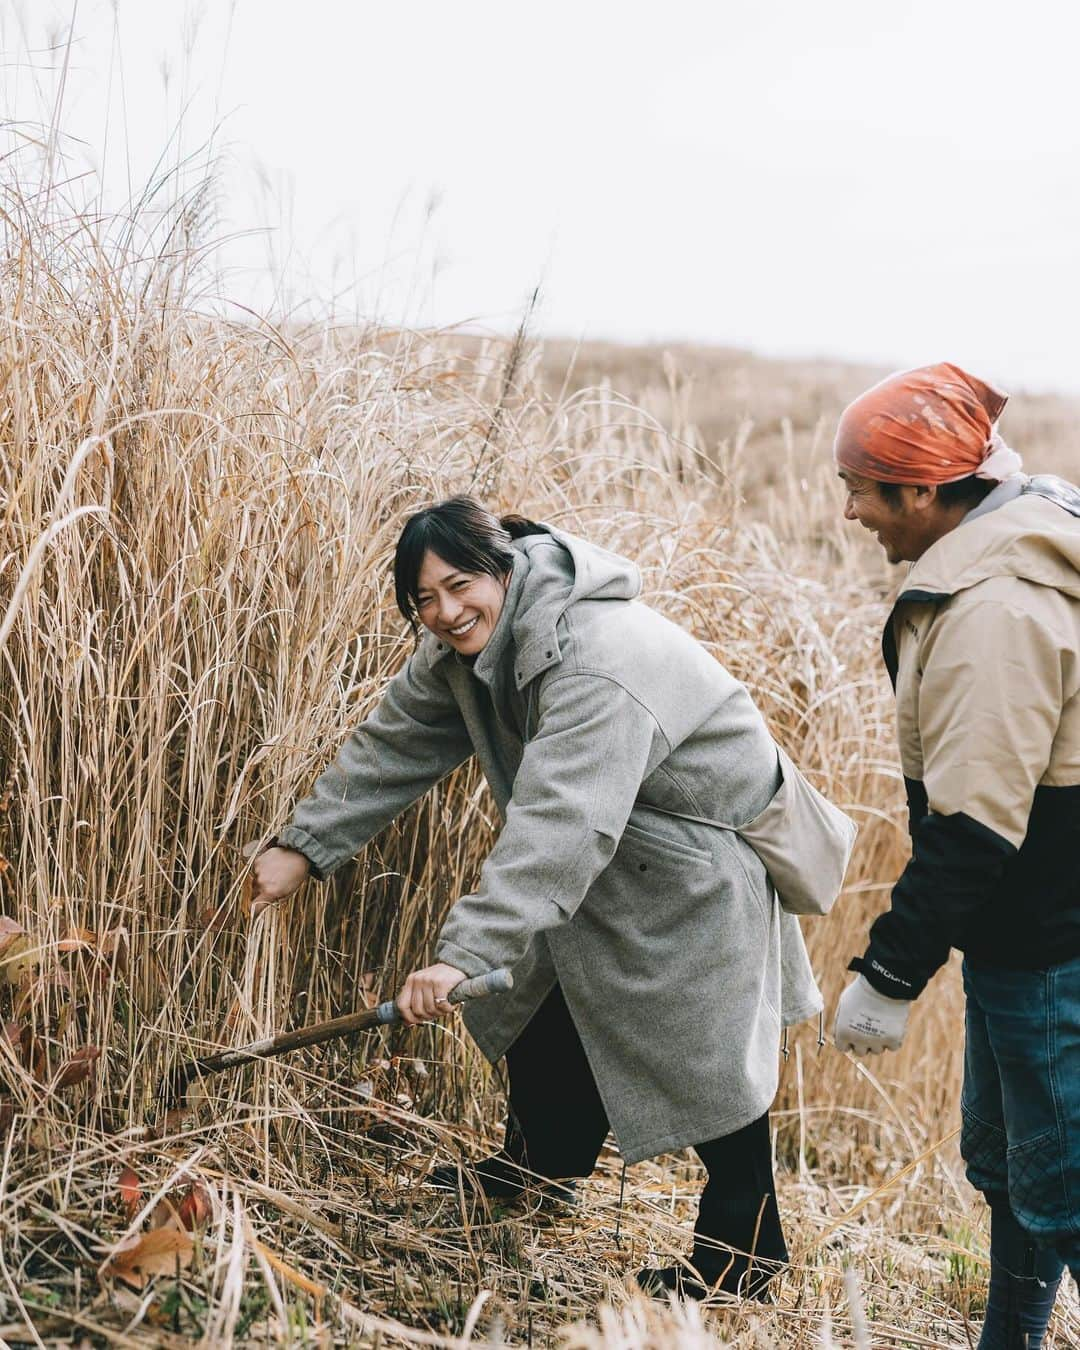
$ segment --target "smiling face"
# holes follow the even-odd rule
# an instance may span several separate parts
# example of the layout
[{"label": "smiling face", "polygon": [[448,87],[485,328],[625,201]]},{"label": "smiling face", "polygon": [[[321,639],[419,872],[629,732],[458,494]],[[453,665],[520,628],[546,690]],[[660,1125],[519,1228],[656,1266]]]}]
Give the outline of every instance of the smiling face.
[{"label": "smiling face", "polygon": [[917,560],[934,542],[958,523],[967,508],[948,508],[940,502],[935,486],[897,485],[895,499],[883,495],[881,483],[860,477],[846,470],[840,470],[846,491],[844,514],[846,519],[858,522],[875,536],[883,548],[890,564]]},{"label": "smiling face", "polygon": [[417,577],[416,612],[421,623],[460,654],[468,656],[479,655],[490,639],[504,605],[507,580],[482,573],[469,572],[456,568],[429,550],[425,555]]}]

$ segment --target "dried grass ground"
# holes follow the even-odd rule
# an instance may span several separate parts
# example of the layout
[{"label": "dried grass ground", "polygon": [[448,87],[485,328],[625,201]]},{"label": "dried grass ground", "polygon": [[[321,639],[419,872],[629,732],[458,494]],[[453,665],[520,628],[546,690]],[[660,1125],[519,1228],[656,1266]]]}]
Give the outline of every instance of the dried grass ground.
[{"label": "dried grass ground", "polygon": [[[492,808],[471,768],[455,775],[368,848],[348,874],[252,924],[244,908],[244,844],[270,835],[409,650],[389,598],[388,561],[402,516],[417,504],[460,488],[580,532],[640,560],[649,599],[692,630],[749,686],[794,757],[864,825],[848,889],[833,918],[807,926],[815,964],[830,1000],[905,854],[902,808],[878,638],[891,580],[873,546],[844,525],[827,450],[831,420],[866,372],[774,365],[734,353],[540,349],[529,343],[225,321],[191,301],[197,202],[156,239],[8,194],[0,288],[0,715],[2,894],[0,937],[0,1334],[8,1343],[158,1345],[565,1343],[570,1346],[971,1345],[987,1271],[984,1210],[963,1182],[953,1143],[962,1039],[954,968],[918,1003],[905,1052],[867,1068],[816,1046],[816,1027],[795,1033],[776,1111],[776,1155],[794,1264],[776,1306],[704,1309],[644,1305],[624,1280],[649,1254],[682,1253],[699,1174],[688,1156],[633,1167],[621,1206],[617,1155],[608,1154],[575,1213],[467,1213],[422,1185],[430,1159],[480,1155],[498,1135],[500,1088],[456,1025],[386,1033],[213,1080],[183,1116],[159,1117],[153,1090],[173,1060],[353,1008],[424,960],[445,907],[470,884],[493,836]],[[1006,431],[1037,467],[1067,469],[1074,408],[1058,400],[1020,400]],[[1068,1291],[1049,1345],[1077,1344],[1076,1294]]]}]

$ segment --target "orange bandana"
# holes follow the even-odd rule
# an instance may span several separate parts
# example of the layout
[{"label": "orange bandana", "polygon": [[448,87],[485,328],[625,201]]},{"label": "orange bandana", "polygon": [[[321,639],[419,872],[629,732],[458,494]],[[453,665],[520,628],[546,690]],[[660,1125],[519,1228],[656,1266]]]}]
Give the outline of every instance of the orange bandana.
[{"label": "orange bandana", "polygon": [[999,481],[1020,469],[1020,459],[999,437],[993,427],[1005,407],[1007,396],[952,364],[942,363],[889,376],[856,399],[841,415],[834,448],[838,466],[866,479],[895,484],[944,484],[973,475]]}]

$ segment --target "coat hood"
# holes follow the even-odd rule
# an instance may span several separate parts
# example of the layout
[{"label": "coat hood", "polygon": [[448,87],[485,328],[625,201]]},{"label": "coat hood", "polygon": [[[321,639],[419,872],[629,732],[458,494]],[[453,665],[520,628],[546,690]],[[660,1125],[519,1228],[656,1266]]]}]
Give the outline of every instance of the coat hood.
[{"label": "coat hood", "polygon": [[[629,601],[641,594],[641,573],[633,562],[576,536],[549,527],[550,533],[526,535],[514,541],[515,560],[503,612],[491,637],[475,665],[476,674],[487,683],[500,683],[499,670],[509,647],[514,648],[514,683],[519,689],[562,659],[556,628],[569,606],[582,601]],[[420,643],[433,663],[452,655],[450,646],[428,632]]]},{"label": "coat hood", "polygon": [[912,566],[899,599],[936,599],[956,594],[992,577],[1011,576],[1053,588],[1075,598],[1080,598],[1080,489],[1052,475],[1029,478],[1018,495],[998,508],[966,520],[940,539]]},{"label": "coat hood", "polygon": [[641,593],[640,569],[629,560],[578,537],[552,528],[550,534],[528,535],[514,542],[520,559],[515,566],[515,583],[522,576],[511,619],[511,631],[516,649],[515,682],[519,688],[562,659],[556,630],[560,620],[570,606],[582,601],[631,601]]}]

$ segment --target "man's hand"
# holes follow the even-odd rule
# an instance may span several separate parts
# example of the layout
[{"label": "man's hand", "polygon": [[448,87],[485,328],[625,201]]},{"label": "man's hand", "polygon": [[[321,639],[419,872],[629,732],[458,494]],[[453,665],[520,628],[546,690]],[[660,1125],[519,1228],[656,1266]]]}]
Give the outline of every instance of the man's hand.
[{"label": "man's hand", "polygon": [[432,966],[412,973],[406,980],[396,1000],[404,1022],[411,1026],[438,1016],[447,1016],[454,1008],[448,1001],[449,992],[466,978],[463,972],[445,963],[438,963]]},{"label": "man's hand", "polygon": [[905,1033],[911,1001],[894,999],[879,993],[861,974],[854,981],[843,991],[838,1002],[834,1030],[834,1041],[839,1050],[849,1050],[858,1055],[899,1049]]},{"label": "man's hand", "polygon": [[310,870],[310,863],[306,856],[296,850],[275,846],[258,855],[252,866],[252,918],[256,917],[263,910],[293,894],[308,877]]}]

